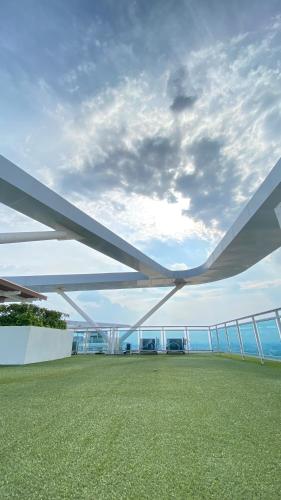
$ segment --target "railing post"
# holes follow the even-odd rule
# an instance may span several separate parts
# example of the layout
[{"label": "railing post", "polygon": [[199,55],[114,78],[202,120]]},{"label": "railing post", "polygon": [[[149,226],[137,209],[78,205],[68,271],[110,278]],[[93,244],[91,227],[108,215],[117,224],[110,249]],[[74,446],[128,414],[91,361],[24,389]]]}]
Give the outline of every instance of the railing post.
[{"label": "railing post", "polygon": [[119,352],[119,333],[118,328],[113,328],[111,332],[111,342],[110,353],[113,354],[117,354],[117,349]]},{"label": "railing post", "polygon": [[163,349],[165,353],[167,350],[167,346],[166,333],[165,328],[163,328]]},{"label": "railing post", "polygon": [[243,343],[241,333],[239,324],[237,319],[236,322],[237,330],[239,342],[241,355],[243,360],[245,360],[244,351]]},{"label": "railing post", "polygon": [[264,357],[259,335],[258,330],[254,316],[252,316],[252,320],[254,328],[255,337],[257,345],[259,355],[261,363],[262,364],[264,364]]},{"label": "railing post", "polygon": [[189,352],[188,334],[188,332],[187,327],[184,327],[184,332],[185,344],[185,348],[184,350],[188,352]]},{"label": "railing post", "polygon": [[216,330],[217,343],[218,347],[218,353],[221,353],[220,346],[219,337],[217,325],[216,326],[215,328]]},{"label": "railing post", "polygon": [[188,351],[188,355],[189,354],[191,350],[191,346],[190,335],[188,327],[186,329],[187,341]]},{"label": "railing post", "polygon": [[161,343],[161,351],[162,351],[166,350],[164,348],[164,327],[161,327],[161,337],[160,335]]},{"label": "railing post", "polygon": [[208,338],[210,351],[213,352],[212,342],[211,331],[210,327],[208,327]]},{"label": "railing post", "polygon": [[112,329],[110,328],[108,332],[107,349],[107,354],[111,354],[112,352],[111,353],[112,346],[111,348],[112,344]]},{"label": "railing post", "polygon": [[279,334],[280,340],[281,342],[281,322],[280,317],[278,313],[278,310],[276,310],[275,313],[276,317],[276,321]]},{"label": "railing post", "polygon": [[142,343],[143,335],[143,331],[140,327],[139,330],[139,351],[141,351]]},{"label": "railing post", "polygon": [[138,328],[137,339],[137,344],[138,342],[137,349],[139,353],[140,351],[140,328]]},{"label": "railing post", "polygon": [[88,352],[87,351],[87,345],[88,335],[88,331],[87,329],[84,335],[84,353]]},{"label": "railing post", "polygon": [[229,352],[231,353],[231,348],[230,344],[229,337],[227,329],[227,326],[225,322],[224,324],[226,337],[227,341],[228,347]]}]

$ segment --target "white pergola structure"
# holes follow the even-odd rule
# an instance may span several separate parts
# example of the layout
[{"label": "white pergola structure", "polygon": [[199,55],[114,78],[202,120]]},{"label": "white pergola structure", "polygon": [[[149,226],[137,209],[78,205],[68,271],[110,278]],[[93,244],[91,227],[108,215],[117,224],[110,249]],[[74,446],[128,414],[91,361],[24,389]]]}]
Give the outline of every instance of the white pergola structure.
[{"label": "white pergola structure", "polygon": [[182,287],[218,281],[238,274],[249,268],[281,246],[281,158],[277,163],[265,180],[210,256],[201,266],[181,271],[173,271],[164,267],[144,254],[114,233],[15,165],[0,155],[0,201],[10,207],[52,229],[51,231],[12,233],[0,234],[0,243],[10,243],[56,239],[61,240],[73,239],[132,268],[133,272],[63,275],[24,276],[14,276],[6,278],[21,285],[26,286],[38,292],[51,293],[56,292],[65,298],[84,318],[95,326],[95,322],[67,296],[65,292],[89,290],[122,289],[156,287],[173,287],[169,293],[119,339],[119,345]]}]

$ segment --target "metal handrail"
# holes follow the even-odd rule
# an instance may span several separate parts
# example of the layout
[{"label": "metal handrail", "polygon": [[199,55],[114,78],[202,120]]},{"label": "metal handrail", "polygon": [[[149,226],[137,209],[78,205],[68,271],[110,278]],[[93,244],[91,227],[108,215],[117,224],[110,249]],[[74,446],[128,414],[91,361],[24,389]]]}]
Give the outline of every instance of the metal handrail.
[{"label": "metal handrail", "polygon": [[[281,311],[281,307],[273,309],[264,311],[258,313],[250,314],[249,315],[236,318],[209,325],[185,325],[187,324],[179,325],[146,325],[141,327],[141,330],[157,330],[162,328],[169,329],[169,328],[176,329],[184,329],[182,328],[194,329],[194,330],[203,328],[204,329],[213,328],[226,325],[224,324],[234,323],[237,321],[241,321],[246,319],[250,319],[250,322],[252,317],[262,316],[267,314],[274,313]],[[96,327],[94,328],[88,327],[76,329],[73,327],[69,330],[78,331],[91,331],[93,330],[98,331],[102,331],[106,330],[108,331],[114,329],[118,331],[126,331],[130,328],[122,327],[99,327],[101,328]],[[266,318],[268,320],[272,318]]]},{"label": "metal handrail", "polygon": [[[208,334],[208,340],[210,348],[207,352],[227,352],[227,351],[221,351],[220,342],[220,335],[219,330],[223,327],[227,340],[228,346],[228,353],[231,352],[227,329],[232,326],[236,327],[239,339],[240,353],[243,360],[246,355],[253,355],[250,353],[246,353],[243,344],[243,340],[241,336],[240,327],[246,324],[252,324],[257,347],[257,354],[262,364],[265,358],[257,324],[263,321],[276,320],[280,339],[281,342],[281,318],[279,313],[281,307],[242,317],[211,325],[195,325],[191,326],[183,325],[147,325],[138,329],[138,335],[142,334],[142,338],[146,333],[159,332],[162,345],[158,349],[162,349],[166,341],[166,335],[171,330],[176,333],[176,331],[181,331],[185,338],[189,338],[189,334],[196,333],[198,330]],[[103,327],[99,328],[95,327],[86,327],[77,329],[69,328],[78,333],[86,333],[86,337],[83,350],[90,345],[87,336],[91,331],[102,332],[108,331],[108,352],[111,352],[113,337],[118,338],[117,334],[121,332],[126,331],[126,327]],[[214,350],[212,343],[212,335],[216,334],[217,342],[217,348]],[[199,349],[192,350],[189,345],[188,352],[194,352]],[[262,319],[255,318],[267,315],[268,316]],[[103,347],[106,349],[106,342]],[[247,322],[244,320],[250,320]],[[242,321],[244,323],[238,323]],[[188,346],[190,341],[189,339]]]}]

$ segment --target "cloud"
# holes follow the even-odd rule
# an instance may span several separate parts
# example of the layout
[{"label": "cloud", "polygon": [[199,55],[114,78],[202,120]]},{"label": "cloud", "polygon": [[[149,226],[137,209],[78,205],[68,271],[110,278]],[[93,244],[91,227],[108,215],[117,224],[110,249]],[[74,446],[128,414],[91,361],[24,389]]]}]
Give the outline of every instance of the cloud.
[{"label": "cloud", "polygon": [[[259,34],[250,34],[214,44],[205,49],[189,52],[179,66],[161,74],[157,80],[147,72],[143,72],[139,77],[127,78],[114,87],[109,87],[96,96],[85,100],[72,118],[66,116],[63,124],[64,140],[71,142],[71,149],[74,153],[57,172],[55,184],[67,195],[78,200],[83,197],[107,200],[110,205],[114,193],[114,202],[120,209],[115,211],[117,219],[129,217],[130,207],[127,202],[133,195],[143,201],[146,197],[178,205],[182,210],[182,218],[188,217],[203,224],[206,229],[200,232],[201,238],[212,230],[214,235],[229,227],[242,207],[275,163],[281,152],[277,131],[280,115],[281,97],[280,93],[281,69],[271,55],[281,44],[277,34],[280,30],[280,24],[275,23]],[[178,107],[178,113],[169,113],[171,106]],[[137,216],[140,220],[139,227],[144,214],[141,210]],[[175,237],[172,230],[169,238]],[[155,237],[160,236],[156,228]],[[143,221],[144,227],[150,225]],[[148,230],[147,237],[152,235]]]},{"label": "cloud", "polygon": [[[183,213],[205,222],[220,221],[221,226],[225,227],[229,221],[228,215],[231,213],[231,209],[235,204],[235,200],[236,190],[240,183],[239,171],[235,167],[234,162],[225,156],[222,151],[223,145],[223,140],[217,139],[211,139],[207,137],[202,137],[191,144],[188,149],[188,154],[191,158],[195,168],[193,172],[180,174],[176,180],[176,191],[181,192],[183,196],[188,196],[191,200],[189,208],[183,211]],[[222,211],[224,215],[223,220],[221,217]]]},{"label": "cloud", "polygon": [[167,83],[167,93],[172,99],[172,103],[170,106],[170,108],[173,112],[178,113],[193,107],[198,98],[196,91],[191,82],[190,76],[187,67],[181,66],[170,74]]},{"label": "cloud", "polygon": [[254,289],[261,290],[270,288],[275,287],[279,287],[281,284],[281,279],[279,278],[275,278],[277,279],[263,280],[253,281],[249,281],[245,282],[240,285],[241,290],[250,290]]},{"label": "cloud", "polygon": [[193,107],[197,99],[197,97],[195,96],[191,96],[179,95],[177,96],[176,96],[173,102],[170,107],[171,110],[177,113]]},{"label": "cloud", "polygon": [[155,196],[159,199],[167,198],[171,199],[172,194],[170,190],[172,185],[172,181],[176,167],[180,160],[176,161],[179,155],[179,146],[173,136],[167,137],[159,134],[151,137],[147,136],[136,140],[131,147],[120,144],[115,140],[110,148],[104,153],[104,158],[99,161],[95,161],[95,158],[89,158],[85,161],[82,171],[78,170],[63,176],[61,179],[61,187],[67,191],[73,191],[88,194],[103,191],[110,191],[115,188],[120,189],[128,193],[144,194],[148,196]]}]

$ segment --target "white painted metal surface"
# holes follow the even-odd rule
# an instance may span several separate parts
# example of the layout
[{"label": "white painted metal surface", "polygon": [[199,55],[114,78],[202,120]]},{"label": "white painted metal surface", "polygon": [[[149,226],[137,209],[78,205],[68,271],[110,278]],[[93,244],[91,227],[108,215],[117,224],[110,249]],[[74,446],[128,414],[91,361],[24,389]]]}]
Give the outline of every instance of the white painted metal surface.
[{"label": "white painted metal surface", "polygon": [[88,322],[91,326],[96,327],[98,326],[92,319],[82,308],[78,306],[75,301],[68,296],[64,291],[60,290],[58,290],[58,294],[72,307],[84,318],[86,322]]},{"label": "white painted metal surface", "polygon": [[42,292],[56,292],[58,288],[65,291],[82,290],[90,290],[176,286],[180,284],[193,285],[225,279],[238,274],[249,268],[281,246],[281,231],[277,216],[281,199],[281,161],[280,159],[233,225],[204,264],[198,267],[182,271],[172,271],[163,267],[105,228],[52,191],[47,188],[4,158],[0,156],[0,198],[2,202],[57,230],[70,231],[76,234],[79,241],[141,272],[109,273],[78,275],[37,276],[15,276],[10,279]]},{"label": "white painted metal surface", "polygon": [[[59,232],[70,234],[78,241],[136,270],[138,272],[114,273],[105,273],[88,275],[20,276],[8,277],[13,281],[41,292],[60,292],[79,290],[92,290],[153,287],[176,287],[175,290],[184,286],[211,282],[231,277],[244,271],[277,249],[281,246],[280,212],[281,194],[281,158],[278,162],[205,263],[198,267],[182,271],[173,271],[165,268],[144,254],[112,232],[6,159],[0,155],[0,199],[3,203]],[[134,329],[141,324],[169,298],[175,293],[172,292],[134,325]]]},{"label": "white painted metal surface", "polygon": [[18,232],[0,233],[0,244],[16,243],[27,242],[41,241],[52,240],[67,240],[74,239],[74,237],[68,234],[64,231],[39,231],[37,232]]},{"label": "white painted metal surface", "polygon": [[279,205],[275,208],[275,212],[279,223],[281,229],[281,203],[279,203]]},{"label": "white painted metal surface", "polygon": [[155,276],[164,276],[168,271],[111,231],[86,214],[2,156],[0,154],[0,201],[12,208],[38,221],[47,226],[60,231],[69,231],[76,234],[76,239],[82,243],[105,254],[106,255],[134,269]]}]

